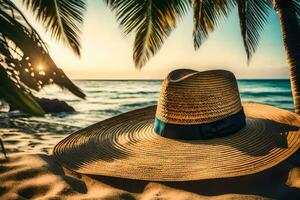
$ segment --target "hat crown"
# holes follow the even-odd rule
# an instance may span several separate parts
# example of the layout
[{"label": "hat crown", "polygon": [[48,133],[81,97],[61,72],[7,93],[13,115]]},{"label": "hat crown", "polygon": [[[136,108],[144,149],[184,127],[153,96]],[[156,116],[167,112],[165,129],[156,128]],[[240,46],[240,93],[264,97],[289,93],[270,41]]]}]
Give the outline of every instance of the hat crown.
[{"label": "hat crown", "polygon": [[200,124],[213,122],[225,118],[241,111],[242,107],[236,79],[233,73],[225,70],[213,70],[201,72],[188,69],[178,69],[170,73],[163,82],[156,113],[156,118],[168,123],[177,124]]}]

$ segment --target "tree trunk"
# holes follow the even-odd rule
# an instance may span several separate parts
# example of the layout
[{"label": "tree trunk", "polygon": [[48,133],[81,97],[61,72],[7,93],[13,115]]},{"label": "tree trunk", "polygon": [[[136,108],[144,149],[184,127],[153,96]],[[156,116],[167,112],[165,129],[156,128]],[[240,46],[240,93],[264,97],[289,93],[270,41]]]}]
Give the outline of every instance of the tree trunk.
[{"label": "tree trunk", "polygon": [[296,13],[291,0],[274,0],[274,6],[276,10],[279,17],[281,26],[283,41],[290,72],[290,78],[294,104],[296,114],[300,114],[300,27]]}]

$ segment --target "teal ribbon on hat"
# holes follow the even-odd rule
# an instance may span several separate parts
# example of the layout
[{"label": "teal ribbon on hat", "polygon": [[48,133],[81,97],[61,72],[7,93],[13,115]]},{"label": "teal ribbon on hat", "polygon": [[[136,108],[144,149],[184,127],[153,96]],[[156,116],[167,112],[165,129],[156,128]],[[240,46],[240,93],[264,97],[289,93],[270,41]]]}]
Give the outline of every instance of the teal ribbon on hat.
[{"label": "teal ribbon on hat", "polygon": [[158,135],[169,138],[175,139],[190,140],[209,139],[223,137],[230,135],[237,132],[243,128],[246,124],[246,119],[243,108],[237,113],[222,119],[209,123],[187,125],[181,124],[173,124],[165,122],[155,117],[154,126],[154,130]]}]

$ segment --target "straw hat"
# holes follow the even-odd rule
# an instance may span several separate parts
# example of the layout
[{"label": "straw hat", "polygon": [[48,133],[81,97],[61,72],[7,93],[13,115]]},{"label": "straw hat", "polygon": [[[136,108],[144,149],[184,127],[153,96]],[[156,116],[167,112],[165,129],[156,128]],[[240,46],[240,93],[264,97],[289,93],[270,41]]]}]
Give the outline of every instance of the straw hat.
[{"label": "straw hat", "polygon": [[132,111],[100,122],[78,131],[72,134],[57,144],[54,149],[54,155],[63,166],[80,173],[153,181],[181,181],[231,177],[255,173],[269,168],[281,162],[295,152],[300,147],[300,117],[292,112],[266,105],[248,103],[242,105],[240,99],[237,83],[233,73],[222,70],[217,70],[201,72],[184,69],[180,69],[170,73],[163,83],[157,107],[152,106]]}]

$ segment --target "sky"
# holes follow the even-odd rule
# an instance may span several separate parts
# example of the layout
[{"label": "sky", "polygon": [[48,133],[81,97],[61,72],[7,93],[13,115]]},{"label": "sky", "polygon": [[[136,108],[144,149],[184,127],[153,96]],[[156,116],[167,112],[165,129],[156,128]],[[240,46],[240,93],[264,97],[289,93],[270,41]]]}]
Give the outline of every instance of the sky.
[{"label": "sky", "polygon": [[140,70],[135,68],[132,57],[134,36],[130,35],[125,36],[119,26],[114,15],[105,5],[101,0],[88,0],[84,24],[82,28],[81,42],[82,44],[81,57],[76,56],[70,48],[60,42],[53,40],[38,21],[35,21],[31,13],[26,11],[20,0],[15,0],[16,4],[24,11],[25,15],[32,24],[37,30],[48,45],[50,54],[57,65],[64,70],[67,75],[73,79],[162,79],[171,71],[178,68],[189,68],[201,71],[212,69],[224,69],[232,71],[238,79],[265,78],[288,78],[288,69],[283,47],[279,22],[278,17],[273,10],[270,14],[269,20],[262,35],[259,47],[249,66],[247,64],[246,56],[240,34],[239,23],[236,9],[230,14],[229,18],[223,20],[216,30],[213,32],[198,51],[194,51],[192,35],[193,23],[192,14],[190,13],[181,21],[171,35],[165,42],[160,51]]}]

